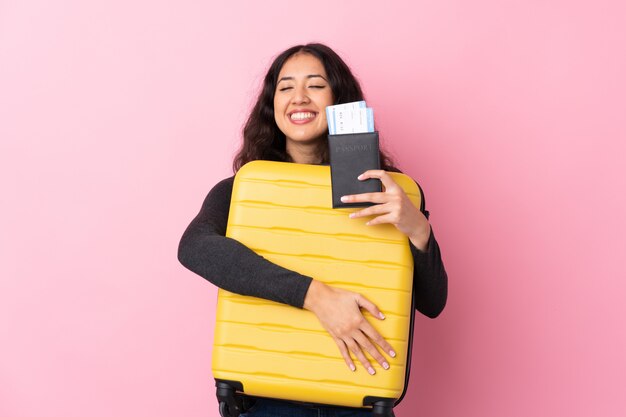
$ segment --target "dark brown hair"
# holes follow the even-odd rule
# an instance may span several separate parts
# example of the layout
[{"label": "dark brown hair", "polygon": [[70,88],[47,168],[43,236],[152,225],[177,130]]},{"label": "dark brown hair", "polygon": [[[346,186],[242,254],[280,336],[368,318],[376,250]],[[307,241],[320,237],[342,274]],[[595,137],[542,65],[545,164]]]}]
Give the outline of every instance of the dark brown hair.
[{"label": "dark brown hair", "polygon": [[[274,117],[274,97],[279,73],[286,61],[297,53],[308,53],[319,59],[324,66],[330,87],[334,97],[334,104],[339,104],[363,100],[364,98],[360,85],[344,61],[328,46],[318,43],[311,43],[304,45],[296,45],[279,54],[274,60],[265,76],[262,88],[257,100],[243,129],[243,144],[233,160],[233,169],[235,173],[246,163],[255,160],[265,160],[293,162],[286,150],[286,141],[285,137],[276,124]],[[390,157],[381,150],[380,155],[381,168],[385,170],[397,171]],[[324,141],[324,148],[320,150],[322,163],[328,163],[328,142]]]}]

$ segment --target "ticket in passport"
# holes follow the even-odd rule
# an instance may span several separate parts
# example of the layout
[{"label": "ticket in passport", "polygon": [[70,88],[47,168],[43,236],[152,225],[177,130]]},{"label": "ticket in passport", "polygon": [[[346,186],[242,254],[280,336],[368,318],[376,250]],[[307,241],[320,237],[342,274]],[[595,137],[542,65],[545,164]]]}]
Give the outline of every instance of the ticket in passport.
[{"label": "ticket in passport", "polygon": [[329,130],[329,134],[335,134],[338,124],[342,125],[344,122],[345,112],[347,111],[356,110],[360,108],[366,108],[366,101],[356,101],[358,102],[353,102],[335,105],[326,107],[326,113],[328,126]]},{"label": "ticket in passport", "polygon": [[373,109],[367,107],[365,101],[359,101],[357,102],[347,103],[326,107],[326,112],[329,134],[365,133],[374,131],[374,124]]}]

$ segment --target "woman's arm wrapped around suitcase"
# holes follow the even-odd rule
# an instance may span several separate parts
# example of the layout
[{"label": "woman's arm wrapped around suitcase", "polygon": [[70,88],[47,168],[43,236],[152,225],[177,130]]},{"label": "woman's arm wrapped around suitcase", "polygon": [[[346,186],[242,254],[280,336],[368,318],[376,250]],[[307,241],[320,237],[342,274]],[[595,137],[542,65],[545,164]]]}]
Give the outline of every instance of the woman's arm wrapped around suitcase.
[{"label": "woman's arm wrapped around suitcase", "polygon": [[423,191],[418,185],[421,195],[422,207],[418,208],[414,206],[401,187],[397,185],[388,173],[382,170],[370,170],[359,176],[359,180],[366,180],[370,178],[380,179],[383,185],[383,192],[345,196],[345,202],[371,202],[377,204],[350,214],[351,218],[374,216],[366,225],[372,226],[388,223],[392,224],[409,238],[411,250],[414,260],[414,292],[416,309],[426,316],[435,319],[444,309],[447,299],[447,274],[444,267],[439,246],[434,236],[431,225],[428,220],[429,215],[425,208]]},{"label": "woman's arm wrapped around suitcase", "polygon": [[[415,263],[414,273],[419,272],[415,290],[419,290],[423,308],[429,317],[436,317],[444,307],[447,294],[447,276],[440,257],[439,251],[426,215],[412,203],[401,187],[397,185],[388,173],[382,170],[370,170],[359,176],[360,181],[375,177],[382,181],[383,192],[368,193],[344,196],[341,201],[349,203],[368,202],[376,204],[350,214],[349,218],[373,217],[366,224],[373,227],[380,224],[392,224],[410,239]],[[391,347],[361,314],[360,308],[368,310],[375,318],[384,319],[383,313],[371,302],[359,294],[330,287],[318,281],[313,281],[305,299],[304,307],[314,312],[326,330],[331,334],[350,369],[354,371],[355,367],[349,352],[353,353],[371,375],[375,372],[362,350],[366,350],[385,370],[390,366],[375,345],[392,357],[396,355]],[[434,263],[429,262],[433,255],[438,255]],[[424,285],[424,278],[427,284],[433,279],[434,285]],[[427,267],[429,273],[423,274]],[[429,296],[423,301],[424,295]]]},{"label": "woman's arm wrapped around suitcase", "polygon": [[234,293],[262,298],[301,308],[312,278],[279,266],[267,260],[236,240],[225,237],[233,183],[233,176],[220,182],[209,192],[198,215],[194,218],[185,231],[179,244],[178,259],[187,268],[206,279],[218,287]]},{"label": "woman's arm wrapped around suitcase", "polygon": [[[331,334],[350,369],[356,369],[348,351],[353,353],[371,374],[373,369],[363,353],[364,349],[386,369],[390,366],[379,349],[392,357],[396,355],[392,348],[367,321],[361,312],[361,308],[368,310],[375,317],[382,319],[381,313],[376,306],[360,294],[328,286],[309,277],[279,266],[267,260],[236,240],[225,237],[233,182],[232,177],[219,182],[211,191],[205,200],[200,211],[183,234],[179,247],[179,260],[186,267],[221,288],[235,293],[263,298],[300,308],[304,307],[314,312],[325,329]],[[417,224],[428,228],[428,238],[425,245],[423,239],[424,230],[418,230],[413,236],[411,248],[415,261],[414,284],[420,295],[416,294],[416,308],[431,317],[438,315],[444,304],[447,282],[437,245],[427,220],[425,225],[422,219],[415,220],[416,215],[425,216],[408,201],[411,207],[397,203],[402,203],[403,193],[400,188],[400,195],[389,181],[385,191],[386,195],[371,196],[363,195],[349,197],[357,199],[388,199],[387,211],[375,221],[369,221],[372,226],[390,220],[399,219],[398,224],[406,230],[411,230],[411,224]]]}]

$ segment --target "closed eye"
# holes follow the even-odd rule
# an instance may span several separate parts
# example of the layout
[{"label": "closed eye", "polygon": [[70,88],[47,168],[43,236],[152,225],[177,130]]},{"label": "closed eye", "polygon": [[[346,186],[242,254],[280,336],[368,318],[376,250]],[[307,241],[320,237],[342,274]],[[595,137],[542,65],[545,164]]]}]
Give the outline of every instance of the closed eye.
[{"label": "closed eye", "polygon": [[[324,85],[310,85],[312,86],[308,86],[308,88],[321,89],[323,89],[327,87]],[[287,91],[294,88],[291,86],[288,86],[280,88],[279,89],[278,91],[282,92]]]}]

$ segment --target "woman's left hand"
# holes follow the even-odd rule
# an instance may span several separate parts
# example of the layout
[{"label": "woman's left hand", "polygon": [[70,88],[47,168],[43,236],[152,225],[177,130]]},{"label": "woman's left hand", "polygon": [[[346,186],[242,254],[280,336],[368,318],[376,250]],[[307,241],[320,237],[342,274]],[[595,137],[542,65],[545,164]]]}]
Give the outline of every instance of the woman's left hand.
[{"label": "woman's left hand", "polygon": [[376,204],[350,214],[350,218],[358,218],[368,216],[377,216],[365,224],[372,225],[388,223],[392,224],[409,238],[415,247],[422,251],[426,251],[430,234],[430,225],[427,219],[410,200],[403,190],[391,177],[385,170],[369,170],[359,176],[358,180],[365,180],[371,178],[377,178],[381,180],[383,187],[383,192],[355,194],[341,197],[341,201],[346,203],[369,202]]}]

